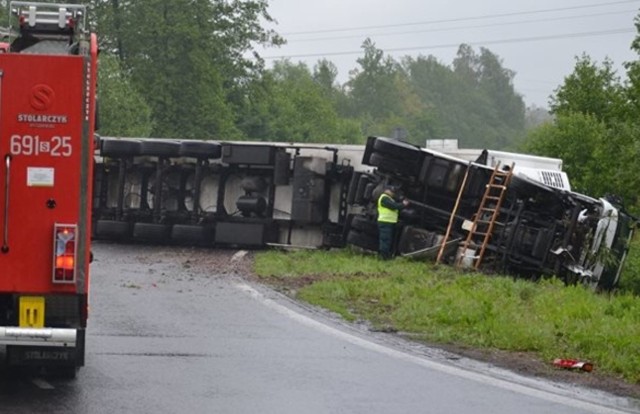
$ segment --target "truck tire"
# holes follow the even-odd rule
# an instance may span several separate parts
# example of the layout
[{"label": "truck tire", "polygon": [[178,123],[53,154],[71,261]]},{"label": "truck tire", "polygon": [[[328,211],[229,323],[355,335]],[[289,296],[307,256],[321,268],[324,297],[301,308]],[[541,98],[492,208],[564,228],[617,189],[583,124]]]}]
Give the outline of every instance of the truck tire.
[{"label": "truck tire", "polygon": [[156,140],[152,141],[144,141],[141,143],[140,152],[141,155],[154,156],[167,158],[180,156],[180,149],[181,145],[179,142],[170,140]]},{"label": "truck tire", "polygon": [[179,156],[205,159],[218,159],[221,157],[222,147],[220,143],[207,141],[184,141],[180,143]]},{"label": "truck tire", "polygon": [[163,244],[169,241],[170,236],[171,226],[166,224],[146,223],[139,222],[134,224],[133,233],[133,239],[151,242],[159,244]]},{"label": "truck tire", "polygon": [[171,240],[177,244],[190,245],[196,245],[203,246],[212,244],[213,240],[213,230],[211,226],[203,225],[195,225],[177,224],[172,226],[171,235]]},{"label": "truck tire", "polygon": [[107,140],[102,140],[100,153],[102,157],[117,158],[132,157],[140,154],[141,146],[141,142],[137,141],[127,140],[105,139]]},{"label": "truck tire", "polygon": [[94,231],[96,238],[110,240],[125,240],[131,237],[132,233],[132,228],[131,223],[123,221],[109,220],[97,220]]},{"label": "truck tire", "polygon": [[377,222],[360,215],[354,215],[351,221],[351,227],[352,229],[365,234],[373,236],[377,238],[378,230]]},{"label": "truck tire", "polygon": [[378,241],[377,237],[366,234],[353,230],[351,230],[347,235],[346,241],[348,243],[366,250],[374,251],[378,251]]}]

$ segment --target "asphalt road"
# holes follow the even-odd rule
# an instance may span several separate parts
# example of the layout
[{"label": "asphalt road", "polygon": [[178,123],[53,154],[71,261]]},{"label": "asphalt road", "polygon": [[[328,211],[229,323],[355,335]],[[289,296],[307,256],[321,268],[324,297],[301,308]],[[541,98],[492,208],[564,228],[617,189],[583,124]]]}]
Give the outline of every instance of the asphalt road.
[{"label": "asphalt road", "polygon": [[268,414],[303,413],[458,413],[463,414],[498,413],[599,413],[640,412],[640,407],[631,401],[519,377],[470,361],[451,359],[449,355],[344,324],[329,315],[303,307],[269,290],[246,282],[232,257],[235,252],[103,244],[94,244],[95,261],[92,266],[91,314],[87,340],[87,363],[74,382],[2,370],[0,377],[0,413],[58,413],[73,414],[106,413],[254,413]]}]

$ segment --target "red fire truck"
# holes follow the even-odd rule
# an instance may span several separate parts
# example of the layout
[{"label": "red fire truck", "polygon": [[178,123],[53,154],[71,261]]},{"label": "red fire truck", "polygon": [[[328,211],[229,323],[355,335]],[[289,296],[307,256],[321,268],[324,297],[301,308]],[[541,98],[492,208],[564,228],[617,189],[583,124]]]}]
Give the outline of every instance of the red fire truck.
[{"label": "red fire truck", "polygon": [[47,367],[73,374],[84,364],[85,335],[88,313],[89,276],[91,225],[91,206],[97,64],[97,37],[85,30],[86,9],[80,5],[22,2],[10,2],[14,27],[8,51],[0,54],[0,271],[0,345],[5,345],[8,364]]}]

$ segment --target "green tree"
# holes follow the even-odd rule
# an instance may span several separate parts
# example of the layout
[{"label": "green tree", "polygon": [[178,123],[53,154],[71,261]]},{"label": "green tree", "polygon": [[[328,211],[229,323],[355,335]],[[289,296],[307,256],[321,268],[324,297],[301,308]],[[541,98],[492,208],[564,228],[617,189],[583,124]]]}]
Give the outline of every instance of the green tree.
[{"label": "green tree", "polygon": [[293,64],[287,61],[276,62],[273,69],[265,72],[264,76],[248,89],[252,92],[248,99],[250,105],[247,112],[240,118],[243,119],[242,129],[253,139],[272,141],[299,142],[348,143],[362,142],[356,121],[339,118],[332,100],[327,95],[326,85],[318,83],[307,66],[303,63]]},{"label": "green tree", "polygon": [[419,97],[428,113],[421,123],[430,131],[425,138],[457,138],[461,146],[468,147],[502,149],[512,144],[524,130],[524,104],[521,96],[516,93],[513,86],[513,72],[502,67],[502,63],[498,57],[484,48],[478,56],[467,44],[461,46],[451,68],[439,62],[433,57],[405,58],[403,65],[412,85],[413,90]]},{"label": "green tree", "polygon": [[99,60],[99,77],[98,94],[100,125],[100,134],[107,136],[146,137],[150,136],[153,126],[151,119],[151,109],[144,99],[135,89],[131,83],[129,77],[121,70],[118,59],[114,56],[107,53],[101,53]]},{"label": "green tree", "polygon": [[231,139],[243,137],[236,124],[239,108],[245,104],[245,87],[249,79],[258,75],[262,67],[261,59],[248,56],[255,44],[279,44],[282,40],[275,33],[262,28],[261,23],[271,21],[265,0],[174,0],[170,2],[157,0],[92,0],[103,47],[120,57],[122,66],[131,76],[132,81],[152,108],[154,124],[153,135],[166,137]]},{"label": "green tree", "polygon": [[354,69],[350,74],[350,79],[347,83],[353,104],[352,115],[370,117],[374,119],[380,119],[396,113],[400,103],[400,97],[396,87],[396,77],[400,68],[392,58],[384,56],[384,52],[376,47],[374,42],[367,38],[363,44],[364,56],[356,60],[360,69]]},{"label": "green tree", "polygon": [[[639,97],[640,65],[638,61],[625,63],[629,80],[622,81],[613,69],[613,63],[607,59],[600,65],[585,54],[576,60],[574,72],[569,75],[551,98],[552,110],[556,120],[532,131],[528,136],[525,148],[537,154],[562,158],[567,171],[575,189],[593,196],[600,196],[606,193],[614,193],[623,197],[628,208],[637,213],[640,207],[637,189],[640,184],[640,167],[637,161],[640,154],[640,122],[637,118]],[[632,49],[640,53],[640,35],[632,43]],[[636,18],[636,27],[640,33],[640,20]]]},{"label": "green tree", "polygon": [[337,67],[331,62],[325,59],[322,59],[315,65],[313,73],[313,79],[322,89],[328,98],[333,99],[338,91],[339,89],[337,81],[338,71]]},{"label": "green tree", "polygon": [[606,121],[619,117],[624,114],[625,99],[622,84],[613,67],[613,63],[607,58],[600,66],[588,56],[583,54],[580,58],[576,58],[576,64],[573,73],[566,77],[563,84],[555,90],[555,94],[551,97],[550,104],[551,112],[555,114],[563,114],[575,112],[594,115],[597,119]]},{"label": "green tree", "polygon": [[498,123],[514,130],[522,130],[524,127],[525,115],[525,105],[521,95],[517,94],[514,89],[513,82],[515,72],[503,67],[501,59],[486,48],[481,48],[481,53],[479,59],[479,87],[490,100],[498,118]]},{"label": "green tree", "polygon": [[636,29],[638,33],[631,45],[631,49],[637,54],[637,60],[625,63],[625,67],[627,71],[628,80],[628,84],[625,90],[625,96],[629,105],[628,110],[626,115],[631,118],[635,118],[640,111],[640,14],[634,20]]}]

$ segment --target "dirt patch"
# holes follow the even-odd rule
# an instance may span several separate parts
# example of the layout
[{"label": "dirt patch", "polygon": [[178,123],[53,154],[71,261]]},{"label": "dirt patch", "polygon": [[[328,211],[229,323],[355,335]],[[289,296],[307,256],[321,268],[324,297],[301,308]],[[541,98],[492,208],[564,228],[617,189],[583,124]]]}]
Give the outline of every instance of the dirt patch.
[{"label": "dirt patch", "polygon": [[[453,354],[490,364],[525,376],[550,380],[603,391],[619,396],[640,399],[640,384],[630,383],[621,378],[599,372],[596,364],[592,372],[586,372],[578,370],[570,370],[554,367],[552,362],[543,360],[533,353],[504,351],[496,349],[479,349],[456,345],[428,343],[418,340],[410,334],[395,332],[391,329],[384,331],[408,340],[416,341],[431,347],[441,349]],[[299,290],[315,282],[332,277],[324,275],[314,275],[292,278],[266,277],[258,277],[252,272],[251,255],[248,255],[240,268],[235,269],[240,274],[254,282],[267,285],[274,289],[295,299]]]}]

